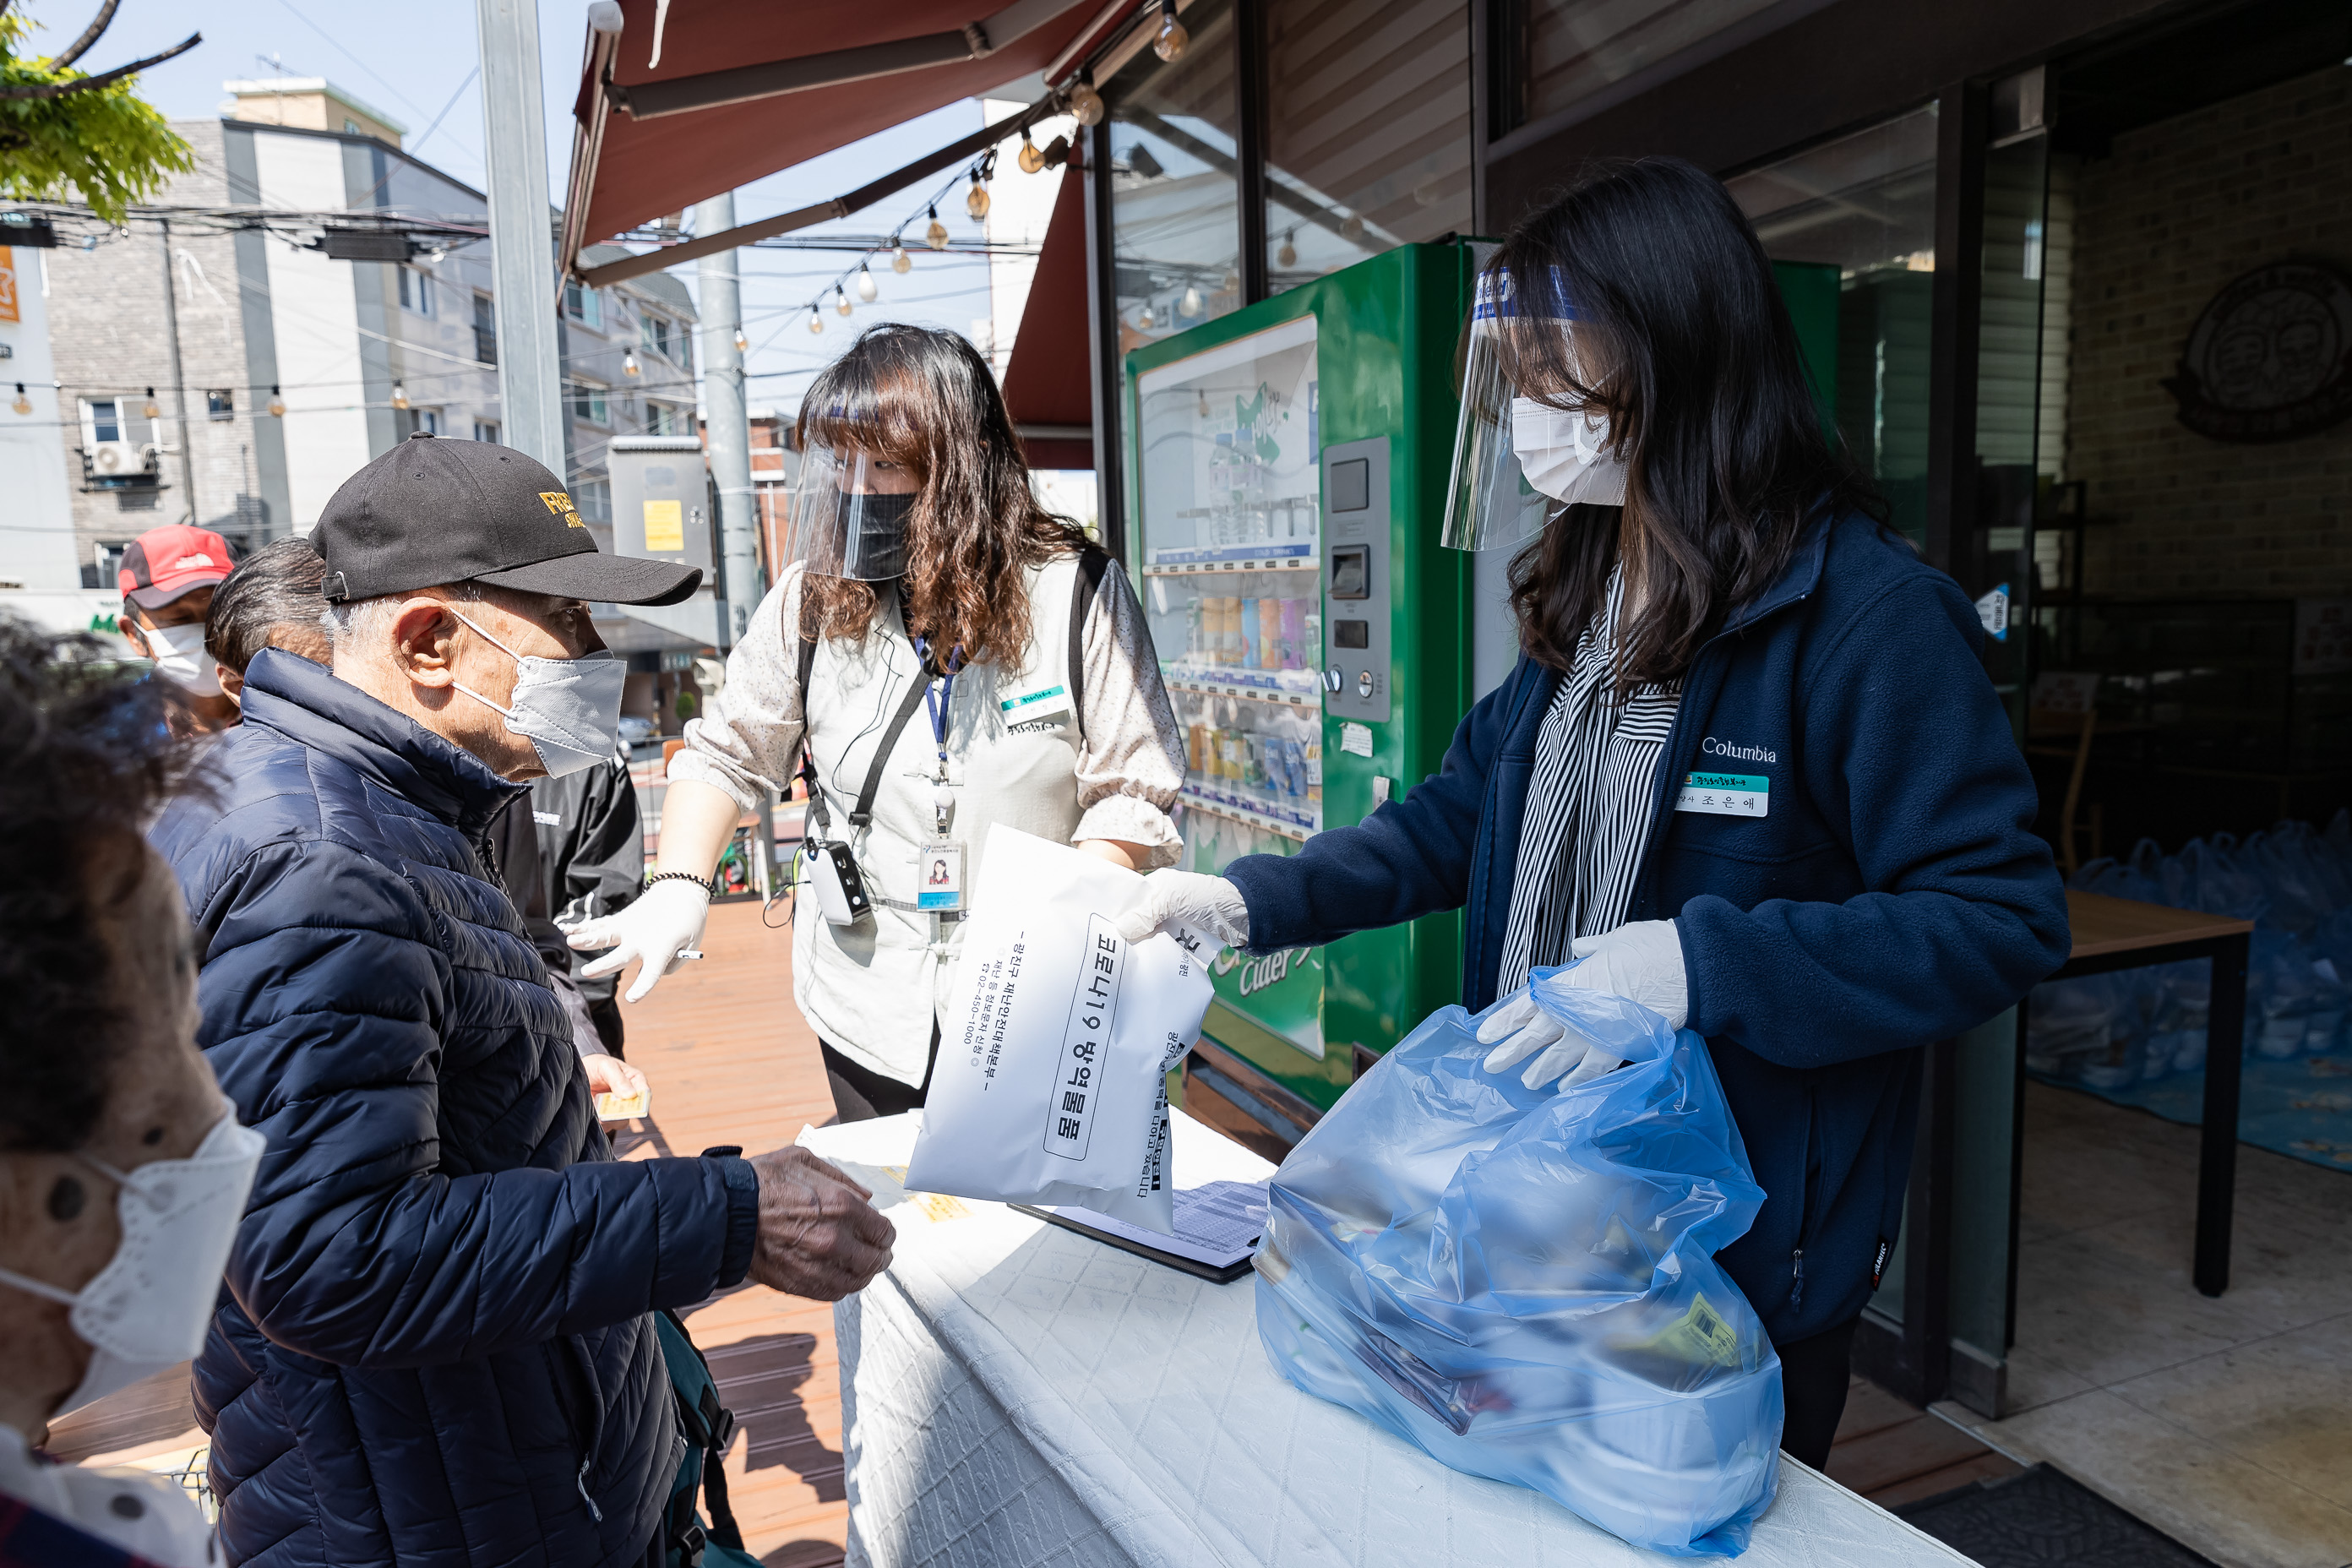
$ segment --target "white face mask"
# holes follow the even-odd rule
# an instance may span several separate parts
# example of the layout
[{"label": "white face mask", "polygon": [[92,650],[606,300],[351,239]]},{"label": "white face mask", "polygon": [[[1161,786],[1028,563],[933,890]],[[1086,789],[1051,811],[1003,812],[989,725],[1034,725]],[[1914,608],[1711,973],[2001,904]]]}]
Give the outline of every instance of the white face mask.
[{"label": "white face mask", "polygon": [[460,683],[457,689],[505,716],[509,730],[530,740],[549,776],[562,776],[609,761],[617,753],[620,711],[627,665],[606,650],[568,660],[519,655],[451,606],[452,615],[518,661],[519,672],[509,707],[502,707]]},{"label": "white face mask", "polygon": [[225,1268],[267,1140],[226,1111],[193,1155],[186,1159],[153,1161],[124,1173],[81,1154],[75,1157],[117,1183],[121,1241],[111,1259],[77,1292],[0,1268],[0,1283],[69,1306],[71,1329],[94,1350],[85,1375],[57,1413],[64,1414],[194,1356],[202,1349]]},{"label": "white face mask", "polygon": [[1609,505],[1623,505],[1626,490],[1626,467],[1622,458],[1609,452],[1610,426],[1606,415],[1559,409],[1526,397],[1512,398],[1512,447],[1528,484],[1538,491],[1561,501]]},{"label": "white face mask", "polygon": [[158,673],[195,696],[207,697],[221,695],[216,663],[205,647],[205,625],[198,623],[167,626],[139,626]]}]

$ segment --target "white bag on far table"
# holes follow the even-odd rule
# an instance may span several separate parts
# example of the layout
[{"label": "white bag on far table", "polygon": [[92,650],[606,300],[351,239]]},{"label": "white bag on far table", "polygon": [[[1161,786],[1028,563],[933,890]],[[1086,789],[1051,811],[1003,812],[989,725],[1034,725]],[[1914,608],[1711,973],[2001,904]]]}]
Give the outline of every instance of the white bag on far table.
[{"label": "white bag on far table", "polygon": [[1114,917],[1140,898],[1143,877],[1086,853],[998,825],[990,827],[983,880],[970,915],[942,1026],[942,1037],[906,1184],[912,1190],[1016,1203],[1081,1205],[1159,1231],[1173,1229],[1165,1076],[1197,1039],[1212,988],[1202,963],[1166,932],[1129,945],[1118,935]]}]

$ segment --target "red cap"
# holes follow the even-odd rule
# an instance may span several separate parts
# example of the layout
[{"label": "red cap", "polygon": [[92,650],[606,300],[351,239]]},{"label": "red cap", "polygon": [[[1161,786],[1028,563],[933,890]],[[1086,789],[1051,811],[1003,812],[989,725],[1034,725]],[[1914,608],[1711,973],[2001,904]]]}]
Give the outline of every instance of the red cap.
[{"label": "red cap", "polygon": [[125,547],[119,574],[119,588],[130,602],[144,609],[156,609],[197,588],[216,584],[228,576],[233,563],[225,540],[217,532],[184,524],[173,524],[149,530]]}]

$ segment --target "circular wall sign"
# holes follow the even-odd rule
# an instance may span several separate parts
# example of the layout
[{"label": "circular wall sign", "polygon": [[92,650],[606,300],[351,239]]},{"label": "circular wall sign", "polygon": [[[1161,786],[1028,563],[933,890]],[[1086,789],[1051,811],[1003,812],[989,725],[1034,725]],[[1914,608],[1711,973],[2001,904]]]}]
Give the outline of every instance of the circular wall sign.
[{"label": "circular wall sign", "polygon": [[2208,305],[2190,331],[2177,375],[2162,383],[2178,401],[2179,420],[2192,430],[2219,441],[2251,443],[2287,440],[2319,432],[2352,415],[2352,280],[2332,267],[2315,263],[2282,262],[2254,269],[2231,281]]}]

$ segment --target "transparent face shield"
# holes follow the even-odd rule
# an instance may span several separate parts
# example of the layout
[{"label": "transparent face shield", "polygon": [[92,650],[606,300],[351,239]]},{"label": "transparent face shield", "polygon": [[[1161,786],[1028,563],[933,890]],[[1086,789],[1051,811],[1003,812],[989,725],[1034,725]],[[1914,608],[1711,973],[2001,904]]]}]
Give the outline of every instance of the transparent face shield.
[{"label": "transparent face shield", "polygon": [[1553,299],[1528,310],[1512,297],[1507,274],[1481,273],[1472,311],[1442,543],[1465,552],[1515,548],[1538,533],[1565,500],[1622,505],[1624,498],[1623,461],[1609,452],[1606,420],[1520,396],[1507,374],[1507,332],[1538,330],[1568,332],[1576,314],[1556,286]]},{"label": "transparent face shield", "polygon": [[906,570],[908,531],[918,489],[911,472],[859,449],[820,447],[803,454],[779,570],[799,564],[806,574],[874,582],[894,580]]}]

